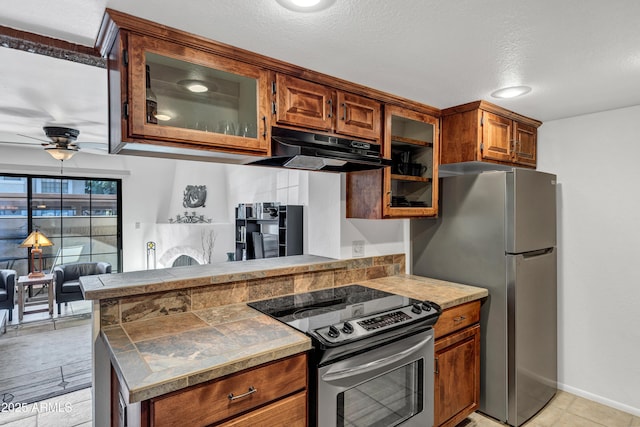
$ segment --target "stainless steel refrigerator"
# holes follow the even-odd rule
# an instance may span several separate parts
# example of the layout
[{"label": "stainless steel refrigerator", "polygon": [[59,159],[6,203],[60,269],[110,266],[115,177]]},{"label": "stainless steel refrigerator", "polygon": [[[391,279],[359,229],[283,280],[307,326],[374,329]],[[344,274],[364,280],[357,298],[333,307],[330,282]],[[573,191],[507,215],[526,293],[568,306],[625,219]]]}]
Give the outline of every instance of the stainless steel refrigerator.
[{"label": "stainless steel refrigerator", "polygon": [[542,408],[555,395],[557,383],[557,340],[556,179],[555,175],[524,169],[514,168],[507,171],[493,171],[442,178],[439,219],[411,220],[412,262],[414,274],[488,288],[489,296],[481,308],[481,384],[480,411],[513,426],[520,426]]}]

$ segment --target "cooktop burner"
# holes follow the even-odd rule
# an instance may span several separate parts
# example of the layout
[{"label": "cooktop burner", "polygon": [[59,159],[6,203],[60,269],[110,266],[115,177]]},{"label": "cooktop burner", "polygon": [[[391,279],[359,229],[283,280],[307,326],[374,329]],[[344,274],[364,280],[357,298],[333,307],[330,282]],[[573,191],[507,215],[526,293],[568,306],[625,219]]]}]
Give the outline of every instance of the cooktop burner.
[{"label": "cooktop burner", "polygon": [[248,305],[311,336],[325,345],[334,346],[360,339],[419,322],[427,324],[434,324],[440,313],[440,308],[437,304],[427,301],[422,301],[358,285],[349,285],[343,287],[331,288],[312,292],[286,296],[248,303]]}]

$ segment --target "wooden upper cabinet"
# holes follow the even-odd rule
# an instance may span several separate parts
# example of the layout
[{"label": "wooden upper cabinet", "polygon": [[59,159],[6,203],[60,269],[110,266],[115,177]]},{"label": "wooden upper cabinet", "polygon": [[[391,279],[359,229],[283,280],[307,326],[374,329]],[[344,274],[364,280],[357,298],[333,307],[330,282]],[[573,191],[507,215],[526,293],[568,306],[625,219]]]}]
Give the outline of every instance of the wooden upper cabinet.
[{"label": "wooden upper cabinet", "polygon": [[313,129],[372,140],[381,140],[381,106],[380,102],[354,94],[338,90],[316,83],[291,76],[277,73],[275,88],[275,107],[276,123],[280,124],[308,129]]},{"label": "wooden upper cabinet", "polygon": [[537,163],[537,127],[516,122],[514,123],[515,146],[514,156],[516,163],[527,166],[536,167]]},{"label": "wooden upper cabinet", "polygon": [[[441,111],[427,105],[241,49],[107,8],[95,45],[107,60],[109,91],[109,145],[111,153],[133,154],[238,163],[249,163],[252,156],[271,156],[271,130],[273,125],[329,133],[380,144],[382,140],[382,105],[398,105],[438,117]],[[147,96],[151,91],[155,97],[153,112],[148,115]]]},{"label": "wooden upper cabinet", "polygon": [[511,161],[512,156],[513,124],[512,120],[503,117],[489,112],[483,111],[481,120],[482,132],[481,154],[483,159],[488,159],[507,162]]},{"label": "wooden upper cabinet", "polygon": [[383,150],[384,157],[393,161],[393,166],[378,170],[347,173],[347,202],[346,217],[351,218],[364,218],[368,219],[425,217],[437,215],[438,201],[438,179],[439,122],[437,117],[397,106],[387,105],[385,109],[385,116]]},{"label": "wooden upper cabinet", "polygon": [[[129,101],[128,132],[130,139],[173,142],[239,152],[268,153],[267,107],[268,95],[263,93],[267,87],[267,73],[260,68],[173,43],[146,36],[130,34],[128,51]],[[149,117],[146,99],[150,89],[156,97],[157,113],[155,118]]]},{"label": "wooden upper cabinet", "polygon": [[327,131],[331,131],[333,119],[333,91],[322,85],[282,74],[276,74],[276,123],[281,124],[299,126]]},{"label": "wooden upper cabinet", "polygon": [[536,167],[537,128],[542,124],[538,121],[515,113],[484,101],[479,101],[450,108],[442,111],[442,141],[440,163],[444,164],[473,161],[481,161],[534,168]]},{"label": "wooden upper cabinet", "polygon": [[336,109],[337,109],[336,126],[336,132],[362,138],[379,140],[381,133],[381,103],[364,97],[344,92],[338,91]]}]

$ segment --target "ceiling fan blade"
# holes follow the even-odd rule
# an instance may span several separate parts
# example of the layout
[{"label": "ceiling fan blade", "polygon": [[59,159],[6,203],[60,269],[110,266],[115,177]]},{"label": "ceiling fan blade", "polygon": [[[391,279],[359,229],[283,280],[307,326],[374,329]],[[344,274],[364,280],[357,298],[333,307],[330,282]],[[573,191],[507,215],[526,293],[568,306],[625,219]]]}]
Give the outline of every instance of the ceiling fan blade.
[{"label": "ceiling fan blade", "polygon": [[26,142],[20,142],[12,141],[0,140],[0,144],[9,145],[16,147],[25,148],[30,148],[37,147],[39,148],[45,144],[38,143]]},{"label": "ceiling fan blade", "polygon": [[16,107],[0,107],[0,114],[5,115],[13,116],[23,118],[25,117],[30,118],[35,118],[42,119],[53,120],[53,117],[48,113],[44,111],[35,109]]},{"label": "ceiling fan blade", "polygon": [[17,135],[22,137],[31,139],[39,141],[47,145],[51,145],[51,142],[46,140],[44,140],[34,137],[27,135],[21,134],[17,134]]}]

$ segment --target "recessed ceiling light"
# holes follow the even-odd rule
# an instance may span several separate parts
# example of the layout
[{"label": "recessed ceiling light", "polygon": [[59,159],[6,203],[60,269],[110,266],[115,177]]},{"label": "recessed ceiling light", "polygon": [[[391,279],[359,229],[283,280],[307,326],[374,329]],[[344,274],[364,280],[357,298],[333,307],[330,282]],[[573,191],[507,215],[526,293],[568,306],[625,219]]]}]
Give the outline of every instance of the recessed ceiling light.
[{"label": "recessed ceiling light", "polygon": [[514,86],[512,87],[508,87],[497,90],[492,93],[491,92],[491,96],[497,98],[512,98],[524,95],[532,90],[531,87],[525,86]]},{"label": "recessed ceiling light", "polygon": [[155,117],[158,120],[163,121],[167,121],[171,120],[172,117],[170,115],[164,114],[156,114]]},{"label": "recessed ceiling light", "polygon": [[288,9],[299,12],[313,12],[321,10],[327,8],[335,2],[335,0],[276,0],[279,4]]},{"label": "recessed ceiling light", "polygon": [[199,93],[208,92],[209,88],[206,83],[200,80],[182,80],[177,82],[178,85],[183,87],[188,90],[195,93]]}]

